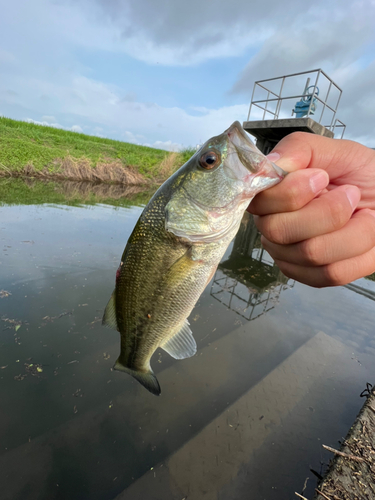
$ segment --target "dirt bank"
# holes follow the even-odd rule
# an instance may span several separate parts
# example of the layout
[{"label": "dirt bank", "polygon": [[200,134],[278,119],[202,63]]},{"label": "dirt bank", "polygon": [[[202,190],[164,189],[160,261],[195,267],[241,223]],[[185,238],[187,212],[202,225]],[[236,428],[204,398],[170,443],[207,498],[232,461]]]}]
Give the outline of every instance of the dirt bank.
[{"label": "dirt bank", "polygon": [[[346,438],[339,451],[333,451],[334,457],[331,461],[328,471],[318,487],[314,500],[375,500],[375,388],[368,385],[368,389],[365,393],[367,400]],[[325,448],[332,451],[329,447]]]}]

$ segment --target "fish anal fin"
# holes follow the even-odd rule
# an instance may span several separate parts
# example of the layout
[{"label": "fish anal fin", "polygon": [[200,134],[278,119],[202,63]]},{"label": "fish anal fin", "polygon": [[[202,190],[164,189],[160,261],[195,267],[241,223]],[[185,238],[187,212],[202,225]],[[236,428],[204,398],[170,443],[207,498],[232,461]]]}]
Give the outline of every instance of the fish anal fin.
[{"label": "fish anal fin", "polygon": [[114,290],[108,303],[105,309],[102,321],[102,324],[110,328],[112,328],[118,331],[119,331],[116,315],[116,309],[115,290]]},{"label": "fish anal fin", "polygon": [[195,355],[197,348],[195,340],[189,327],[189,324],[187,320],[185,320],[183,327],[172,337],[159,346],[164,350],[171,356],[176,359],[184,359]]},{"label": "fish anal fin", "polygon": [[130,374],[134,378],[150,392],[158,397],[160,395],[161,391],[159,383],[156,377],[151,368],[145,372],[140,371],[131,369],[122,364],[118,358],[113,368],[116,370],[124,372]]}]

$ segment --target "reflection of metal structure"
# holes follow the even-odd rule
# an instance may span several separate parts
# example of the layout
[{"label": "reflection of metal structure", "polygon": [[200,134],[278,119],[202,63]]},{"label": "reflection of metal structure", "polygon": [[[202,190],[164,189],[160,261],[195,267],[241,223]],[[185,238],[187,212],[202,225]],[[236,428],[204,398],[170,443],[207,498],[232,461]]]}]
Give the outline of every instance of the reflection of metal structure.
[{"label": "reflection of metal structure", "polygon": [[346,285],[344,285],[344,287],[361,295],[365,297],[375,301],[375,291],[361,286],[355,283],[350,283]]},{"label": "reflection of metal structure", "polygon": [[[329,137],[333,137],[336,130],[340,128],[342,139],[346,125],[336,117],[337,110],[343,91],[321,69],[317,69],[255,82],[247,120],[243,125],[245,130],[257,138],[257,145],[265,154],[285,136],[295,131],[304,131]],[[291,99],[295,104],[292,114],[296,113],[296,117],[290,118],[290,109]],[[314,121],[311,117],[315,113],[317,117]],[[300,88],[304,88],[304,93],[300,94]],[[295,99],[301,99],[296,104]],[[316,113],[318,107],[321,112]],[[323,126],[323,121],[328,123]]]},{"label": "reflection of metal structure", "polygon": [[270,256],[260,245],[260,236],[251,217],[246,213],[243,219],[239,230],[234,241],[232,251],[228,259],[220,263],[214,277],[210,294],[218,301],[248,320],[252,320],[264,314],[275,307],[280,295],[281,291],[291,287],[295,284],[284,276],[274,263]]}]

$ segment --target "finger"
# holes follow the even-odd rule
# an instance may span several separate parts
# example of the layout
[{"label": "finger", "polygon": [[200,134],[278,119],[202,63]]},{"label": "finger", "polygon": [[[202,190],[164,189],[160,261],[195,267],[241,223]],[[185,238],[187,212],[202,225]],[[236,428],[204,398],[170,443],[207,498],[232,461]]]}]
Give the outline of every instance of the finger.
[{"label": "finger", "polygon": [[281,245],[295,243],[311,238],[335,231],[343,227],[349,220],[360,199],[360,190],[354,186],[341,186],[314,199],[304,207],[294,212],[276,214],[254,217],[255,223],[260,232],[270,241]]},{"label": "finger", "polygon": [[287,245],[279,245],[272,243],[262,236],[262,245],[274,259],[302,266],[321,266],[359,256],[371,250],[375,245],[375,211],[365,209],[355,213],[345,226],[337,231],[303,241],[295,244]]},{"label": "finger", "polygon": [[345,170],[352,172],[354,168],[359,170],[370,161],[373,161],[373,151],[355,142],[346,140],[335,140],[314,134],[299,132],[295,132],[282,139],[275,147],[268,157],[272,161],[285,170],[289,172],[306,168],[319,168],[327,171],[330,177],[331,181],[339,177],[345,176]]},{"label": "finger", "polygon": [[348,259],[338,262],[318,267],[307,267],[276,260],[275,262],[283,273],[287,276],[300,282],[315,287],[323,287],[344,285],[362,277],[372,274],[375,270],[375,248],[372,248],[371,250],[360,256]]},{"label": "finger", "polygon": [[254,198],[248,208],[248,211],[253,214],[262,215],[294,211],[300,209],[309,202],[329,184],[329,176],[324,170],[316,169],[308,169],[290,173],[281,183],[261,193]]}]

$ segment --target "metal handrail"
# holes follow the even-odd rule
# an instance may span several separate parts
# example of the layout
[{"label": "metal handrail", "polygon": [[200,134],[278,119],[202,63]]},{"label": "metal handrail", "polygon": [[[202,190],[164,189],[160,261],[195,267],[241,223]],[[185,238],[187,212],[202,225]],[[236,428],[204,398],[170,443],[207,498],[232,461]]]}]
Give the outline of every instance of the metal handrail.
[{"label": "metal handrail", "polygon": [[[346,127],[341,121],[336,118],[337,109],[341,99],[342,90],[336,83],[332,81],[322,69],[316,69],[297,73],[256,81],[254,84],[251,101],[247,118],[247,122],[250,120],[251,112],[253,106],[263,110],[263,121],[268,113],[275,119],[279,118],[281,107],[284,101],[292,99],[303,99],[306,95],[306,87],[304,94],[288,96],[282,96],[285,81],[290,78],[308,74],[311,75],[316,74],[314,85],[309,86],[314,90],[310,93],[313,97],[310,101],[309,106],[306,112],[306,118],[313,114],[316,109],[312,107],[316,101],[322,104],[322,110],[319,119],[320,124],[327,109],[332,113],[331,123],[326,127],[332,131],[336,128],[343,127],[342,137]],[[319,78],[323,76],[329,83],[325,98],[320,98],[317,94]],[[329,105],[327,101],[331,92],[332,88],[337,89],[339,93],[337,101],[335,105]],[[254,100],[255,92],[258,87],[267,93],[267,98]],[[279,91],[270,89],[267,83],[273,81],[280,80],[280,87]],[[270,103],[277,103],[273,110],[268,108]]]},{"label": "metal handrail", "polygon": [[[302,98],[306,96],[303,94],[301,95],[295,95],[286,97],[282,97],[270,99],[265,99],[254,101],[253,100],[252,105],[254,105],[260,108],[261,109],[267,109],[258,105],[258,103],[262,103],[263,102],[267,103],[269,102],[276,101],[280,102],[285,100],[292,99]],[[324,101],[317,96],[315,94],[314,98],[323,104],[329,109],[334,112],[335,112],[337,108],[333,108],[330,106]],[[278,113],[276,111],[274,112],[267,110],[267,112],[268,112],[275,115]]]}]

